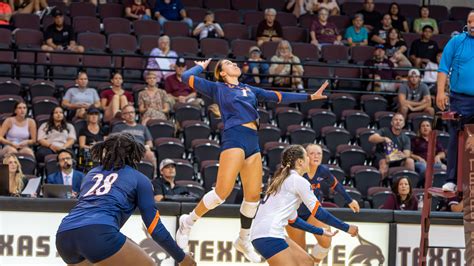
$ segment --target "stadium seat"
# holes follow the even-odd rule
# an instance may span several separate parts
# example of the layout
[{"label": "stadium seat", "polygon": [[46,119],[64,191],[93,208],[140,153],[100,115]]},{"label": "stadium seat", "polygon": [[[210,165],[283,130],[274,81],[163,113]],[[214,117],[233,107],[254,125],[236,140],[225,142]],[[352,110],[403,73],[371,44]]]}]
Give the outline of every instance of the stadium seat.
[{"label": "stadium seat", "polygon": [[106,49],[106,39],[104,35],[98,33],[90,32],[82,32],[84,33],[79,33],[77,37],[77,41],[80,45],[84,46],[86,52],[104,52]]},{"label": "stadium seat", "polygon": [[260,124],[270,124],[271,122],[271,115],[269,111],[261,107],[258,107],[257,110],[258,111]]},{"label": "stadium seat", "polygon": [[81,65],[82,55],[77,53],[50,53],[50,62],[52,65],[51,69],[52,73],[50,73],[54,78],[56,84],[62,84],[67,81],[75,80],[78,71]]},{"label": "stadium seat", "polygon": [[419,174],[414,171],[412,171],[402,166],[398,166],[400,167],[390,167],[388,172],[388,176],[392,181],[393,182],[398,178],[402,176],[408,177],[408,178],[411,182],[412,187],[416,187],[420,179]]},{"label": "stadium seat", "polygon": [[357,140],[358,145],[362,147],[362,148],[366,153],[369,159],[372,157],[374,153],[375,145],[368,141],[369,137],[376,132],[374,129],[368,128],[360,128],[356,130]]},{"label": "stadium seat", "polygon": [[[295,15],[291,13],[283,12],[277,12],[276,19],[280,24],[283,28],[288,27],[289,27],[293,28],[297,26],[297,19]],[[299,29],[303,29],[305,28],[301,28]],[[289,39],[286,40],[290,41]]]},{"label": "stadium seat", "polygon": [[124,12],[125,8],[122,4],[116,3],[106,3],[104,4],[100,4],[98,7],[98,11],[99,17],[103,19],[115,17],[120,18],[124,16]]},{"label": "stadium seat", "polygon": [[12,34],[10,30],[5,28],[0,28],[0,48],[10,48],[12,44]]},{"label": "stadium seat", "polygon": [[463,22],[457,21],[451,21],[447,20],[449,21],[441,21],[439,24],[439,32],[442,34],[452,35],[450,34],[455,31],[461,32],[463,30],[464,24]]},{"label": "stadium seat", "polygon": [[308,115],[310,119],[311,125],[316,134],[316,138],[319,140],[321,137],[321,129],[326,126],[334,126],[336,123],[336,116],[334,113],[327,109],[321,109],[317,108],[315,109],[310,109]]},{"label": "stadium seat", "polygon": [[[30,97],[33,98],[40,96],[48,96],[52,97],[55,96],[56,90],[56,86],[54,82],[46,80],[35,80],[30,82],[28,86],[29,88]],[[0,91],[1,89],[1,84],[0,86]]]},{"label": "stadium seat", "polygon": [[190,120],[201,120],[201,110],[200,108],[193,105],[186,104],[182,104],[178,105],[175,105],[175,118],[178,123],[183,123],[183,121]]},{"label": "stadium seat", "polygon": [[36,117],[37,116],[42,114],[49,115],[55,107],[59,106],[59,102],[56,97],[40,96],[32,99],[32,107],[33,113]]},{"label": "stadium seat", "polygon": [[183,55],[195,56],[198,52],[199,51],[198,46],[198,42],[195,38],[180,36],[182,37],[175,37],[171,38],[171,49],[175,51],[180,55],[185,56]]},{"label": "stadium seat", "polygon": [[[363,198],[361,192],[358,191],[357,188],[347,187],[345,187],[346,192],[350,195],[352,199],[358,202],[361,207],[363,206]],[[347,205],[343,196],[339,193],[335,193],[334,198],[334,202],[340,207],[347,207]]]},{"label": "stadium seat", "polygon": [[157,47],[159,36],[145,35],[143,35],[139,37],[139,49],[141,54],[145,55],[149,55],[152,50]]},{"label": "stadium seat", "polygon": [[277,142],[268,142],[264,144],[264,153],[266,160],[266,164],[270,170],[271,173],[275,172],[276,168],[276,167],[281,161],[281,155],[282,151],[289,145],[287,143]]},{"label": "stadium seat", "polygon": [[0,78],[0,95],[12,95],[19,96],[22,90],[21,84],[18,80],[9,78]]},{"label": "stadium seat", "polygon": [[355,139],[356,135],[356,130],[359,128],[365,128],[369,127],[370,123],[370,117],[364,112],[360,110],[344,110],[342,113],[342,120],[344,123],[344,128],[350,132],[351,134],[353,139]]},{"label": "stadium seat", "polygon": [[45,168],[45,173],[46,177],[49,175],[54,173],[58,171],[59,169],[57,158],[57,154],[47,154],[44,159]]},{"label": "stadium seat", "polygon": [[381,209],[387,199],[387,197],[391,196],[394,194],[387,188],[383,188],[383,190],[377,192],[372,194],[370,194],[370,188],[368,193],[372,203],[372,208],[375,209]]},{"label": "stadium seat", "polygon": [[[430,12],[430,17],[438,21],[442,21],[450,19],[449,18],[449,14],[448,9],[446,6],[442,5],[431,5],[429,6]],[[466,19],[465,17],[464,20]]]},{"label": "stadium seat", "polygon": [[420,38],[420,36],[419,34],[410,32],[408,33],[403,32],[402,35],[402,36],[405,41],[407,45],[407,47],[411,47],[412,42]]},{"label": "stadium seat", "polygon": [[284,26],[283,28],[282,26],[283,32],[283,38],[288,41],[293,42],[307,42],[308,38],[308,32],[306,29],[295,26]]},{"label": "stadium seat", "polygon": [[326,99],[320,99],[322,100],[308,101],[300,103],[299,104],[299,108],[301,112],[302,112],[305,119],[305,120],[310,118],[309,113],[310,110],[313,109],[324,109],[322,108],[326,107],[327,103]]},{"label": "stadium seat", "polygon": [[203,8],[193,7],[189,7],[191,8],[186,8],[186,12],[188,17],[192,19],[193,22],[199,22],[204,21],[204,17],[206,16],[207,10]]},{"label": "stadium seat", "polygon": [[216,58],[224,58],[228,56],[230,50],[229,45],[227,41],[223,39],[213,38],[205,38],[200,41],[200,44],[201,52],[203,56],[209,58],[209,57]]},{"label": "stadium seat", "polygon": [[[248,52],[250,47],[256,45],[256,41],[247,41],[249,34],[248,29],[245,25],[233,23],[227,23],[222,26],[225,33],[224,38],[230,42],[231,42],[232,52],[234,56],[248,56]],[[241,42],[239,45],[234,45],[235,41]],[[243,47],[238,47],[243,44],[247,46]],[[246,45],[250,43],[250,46]],[[238,52],[237,51],[238,48],[240,48]]]},{"label": "stadium seat", "polygon": [[14,52],[12,51],[0,51],[0,62],[2,62],[0,65],[0,75],[3,76],[12,76],[14,71],[14,63],[15,65]]},{"label": "stadium seat", "polygon": [[437,35],[433,35],[432,41],[433,40],[434,42],[435,40],[438,45],[439,49],[444,49],[444,48],[447,43],[451,38],[451,35],[449,34],[439,34]]},{"label": "stadium seat", "polygon": [[336,151],[336,157],[338,160],[338,164],[343,170],[346,174],[346,176],[350,176],[351,172],[350,171],[352,166],[359,165],[364,165],[366,160],[366,154],[360,146],[354,145],[342,144],[337,146]]},{"label": "stadium seat", "polygon": [[275,115],[277,124],[281,131],[281,135],[285,137],[287,130],[288,126],[293,125],[299,125],[303,120],[303,114],[296,109],[297,108],[285,107],[278,107],[275,111]]},{"label": "stadium seat", "polygon": [[[376,4],[374,9],[381,14],[385,14],[389,10],[390,4],[390,3],[382,1],[381,2],[377,2],[377,4]],[[403,13],[403,10],[402,11]]]},{"label": "stadium seat", "polygon": [[203,0],[181,0],[182,4],[186,7],[201,7],[205,6],[203,4]]},{"label": "stadium seat", "polygon": [[343,110],[355,109],[357,105],[357,102],[355,98],[349,94],[343,93],[333,93],[328,96],[328,99],[331,106],[332,111],[336,114],[337,121],[341,121],[342,115]]},{"label": "stadium seat", "polygon": [[[363,8],[362,3],[360,2],[343,2],[345,3],[341,6],[342,12],[346,15],[351,16],[353,15]],[[385,10],[382,12],[384,13],[387,11]],[[379,4],[378,2],[377,5]]]},{"label": "stadium seat", "polygon": [[351,167],[351,177],[354,181],[354,185],[362,194],[363,198],[367,198],[368,194],[368,188],[375,187],[379,185],[381,180],[381,175],[379,171],[375,168],[371,166],[356,165]]},{"label": "stadium seat", "polygon": [[43,33],[38,30],[28,29],[17,29],[14,35],[14,39],[15,45],[19,48],[23,49],[28,48],[37,48],[39,49],[43,43]]},{"label": "stadium seat", "polygon": [[129,20],[124,18],[116,17],[109,17],[111,18],[107,18],[103,19],[103,22],[104,34],[108,35],[111,34],[117,33],[130,34],[132,31],[131,24]]},{"label": "stadium seat", "polygon": [[216,182],[219,165],[218,161],[216,160],[212,160],[214,161],[205,161],[201,162],[201,169],[200,167],[201,178],[203,181],[203,185],[204,187],[206,192],[210,191],[211,190],[214,183]]},{"label": "stadium seat", "polygon": [[40,17],[37,15],[30,13],[32,14],[22,13],[15,13],[11,18],[11,22],[15,28],[21,29],[25,29],[40,30]]},{"label": "stadium seat", "polygon": [[188,160],[171,158],[175,161],[176,169],[176,175],[175,179],[176,181],[181,180],[185,180],[192,181],[194,178],[195,172],[194,174],[194,169],[190,162]]},{"label": "stadium seat", "polygon": [[375,49],[373,46],[355,46],[350,48],[351,60],[353,63],[358,64],[364,64],[365,62],[373,57],[373,53]]},{"label": "stadium seat", "polygon": [[394,112],[386,111],[379,111],[375,113],[374,118],[378,128],[380,129],[386,127],[391,127],[391,121],[395,113]]},{"label": "stadium seat", "polygon": [[89,2],[72,2],[69,6],[69,15],[73,18],[80,16],[96,17],[96,6]]},{"label": "stadium seat", "polygon": [[[229,34],[228,33],[225,29],[226,24],[240,24],[241,22],[241,18],[239,12],[236,10],[220,9],[222,10],[216,10],[214,14],[215,16],[215,21],[221,25],[223,26],[225,35]],[[247,34],[248,36],[248,31]],[[249,37],[245,38],[246,39]]]},{"label": "stadium seat", "polygon": [[346,130],[345,129],[331,126],[326,126],[321,129],[321,133],[324,143],[330,151],[331,153],[331,157],[332,159],[335,155],[337,146],[341,144],[346,144],[350,143],[351,137],[350,133]]},{"label": "stadium seat", "polygon": [[306,65],[304,68],[303,79],[305,83],[306,83],[308,88],[312,87],[314,88],[318,88],[327,80],[331,77],[330,68],[326,66],[325,66]]},{"label": "stadium seat", "polygon": [[362,83],[363,82],[356,80],[361,78],[361,69],[357,67],[335,67],[334,69],[334,73],[333,75],[336,80],[335,81],[337,85],[337,89],[342,90],[358,90],[362,87]]},{"label": "stadium seat", "polygon": [[439,142],[445,151],[446,149],[447,151],[449,140],[449,133],[442,131],[438,131],[437,134],[437,142]]},{"label": "stadium seat", "polygon": [[284,0],[259,0],[259,4],[260,10],[264,11],[265,9],[270,8],[274,8],[277,12],[281,11],[285,11],[286,1]]},{"label": "stadium seat", "polygon": [[145,35],[155,36],[159,36],[160,34],[161,28],[160,24],[156,21],[152,20],[137,20],[132,23],[135,35],[139,37]]},{"label": "stadium seat", "polygon": [[211,131],[209,126],[203,122],[202,121],[194,120],[187,120],[182,123],[184,142],[186,150],[190,150],[191,146],[193,140],[198,139],[208,139],[210,136]]},{"label": "stadium seat", "polygon": [[182,158],[185,151],[184,145],[179,139],[175,138],[156,138],[158,139],[154,139],[154,145],[157,155],[157,162],[158,166],[159,164],[163,159],[170,158],[174,159],[181,158]]},{"label": "stadium seat", "polygon": [[[86,69],[86,73],[88,74],[88,78],[92,80],[96,79],[107,80],[110,78],[110,69],[112,66],[112,57],[108,54],[102,53],[104,54],[92,55],[84,55],[82,59],[82,64]],[[89,86],[91,85],[89,82]]]},{"label": "stadium seat", "polygon": [[349,59],[349,48],[345,46],[339,45],[326,45],[321,48],[321,57],[325,62],[330,63],[347,63]]},{"label": "stadium seat", "polygon": [[[440,170],[442,171],[435,171],[433,175],[433,180],[432,187],[435,187],[439,188],[443,186],[446,183],[447,179],[447,175],[446,171]],[[420,177],[423,179],[426,177]]]},{"label": "stadium seat", "polygon": [[176,132],[175,126],[171,121],[167,120],[152,119],[147,122],[147,127],[149,130],[151,134],[153,139],[164,138],[171,138],[175,136],[175,132]]},{"label": "stadium seat", "polygon": [[407,124],[410,125],[411,130],[417,132],[421,123],[422,122],[426,120],[430,122],[430,124],[432,124],[434,119],[429,113],[418,112],[408,113]]},{"label": "stadium seat", "polygon": [[252,0],[231,0],[231,3],[232,9],[241,11],[250,10],[257,10],[258,8],[258,1]]},{"label": "stadium seat", "polygon": [[146,176],[151,180],[154,179],[154,168],[152,163],[148,161],[139,161],[141,162],[137,163],[137,170]]},{"label": "stadium seat", "polygon": [[189,27],[185,22],[179,21],[168,21],[164,23],[163,28],[163,34],[168,36],[171,37],[185,36],[189,36]]},{"label": "stadium seat", "polygon": [[289,125],[287,129],[289,137],[289,142],[292,144],[298,144],[302,145],[305,144],[312,143],[314,142],[316,138],[316,134],[314,130],[312,128],[304,126],[298,125]]},{"label": "stadium seat", "polygon": [[339,32],[340,33],[341,33],[346,30],[350,25],[351,27],[351,19],[349,16],[345,15],[332,15],[328,17],[328,22],[333,23],[335,24]]},{"label": "stadium seat", "polygon": [[17,95],[0,95],[0,114],[13,114],[14,112],[14,106],[15,106],[17,102],[23,102],[23,98],[21,96]]},{"label": "stadium seat", "polygon": [[214,140],[204,139],[194,139],[191,143],[193,154],[193,161],[199,165],[204,161],[213,160],[219,160],[219,157],[221,150],[220,146],[218,142]]},{"label": "stadium seat", "polygon": [[[291,44],[294,55],[296,55],[300,60],[301,61],[315,61],[319,60],[319,49],[315,46],[309,43],[303,42],[292,42]],[[310,76],[312,75],[307,73],[308,69],[311,66],[305,65],[304,68],[304,76]],[[328,75],[325,76],[329,76],[329,73]],[[307,31],[306,34],[308,34]]]},{"label": "stadium seat", "polygon": [[[339,165],[328,164],[327,166],[331,174],[337,179],[339,183],[343,184],[346,180],[348,176]],[[330,185],[332,184],[327,184]]]},{"label": "stadium seat", "polygon": [[231,9],[231,1],[229,0],[204,0],[204,4],[203,5],[205,8],[214,10],[221,9]]},{"label": "stadium seat", "polygon": [[175,185],[178,187],[182,187],[186,189],[186,190],[190,192],[191,196],[193,196],[197,197],[197,200],[201,199],[204,195],[205,194],[205,190],[199,183],[195,181],[185,180],[179,180],[175,182]]},{"label": "stadium seat", "polygon": [[248,26],[255,25],[255,26],[259,24],[264,18],[264,12],[258,11],[248,11],[244,13],[243,18],[244,24]]},{"label": "stadium seat", "polygon": [[76,34],[84,32],[88,32],[99,33],[101,32],[100,25],[100,21],[98,18],[94,17],[83,16],[73,17],[73,27]]},{"label": "stadium seat", "polygon": [[315,18],[316,20],[317,16],[315,15],[309,14],[311,13],[306,13],[298,18],[298,20],[300,27],[307,29],[310,29]]},{"label": "stadium seat", "polygon": [[17,153],[16,155],[20,163],[23,174],[28,175],[35,175],[36,173],[36,161],[34,157],[32,155],[28,154],[21,153]]},{"label": "stadium seat", "polygon": [[273,125],[269,124],[261,124],[258,131],[260,148],[263,152],[265,143],[270,142],[277,142],[280,140],[281,136],[281,130],[277,127]]},{"label": "stadium seat", "polygon": [[419,11],[420,7],[418,4],[402,3],[400,5],[400,9],[401,11],[406,17],[408,21],[412,21],[420,16]]},{"label": "stadium seat", "polygon": [[131,35],[127,34],[119,33],[113,33],[115,34],[110,34],[108,37],[108,45],[110,50],[115,54],[134,54],[137,49],[137,41],[135,37]]},{"label": "stadium seat", "polygon": [[374,121],[374,117],[376,112],[381,111],[386,111],[388,107],[388,103],[386,99],[383,96],[379,95],[370,94],[368,95],[362,95],[360,101],[361,106],[364,111],[369,115],[372,121]]},{"label": "stadium seat", "polygon": [[471,7],[463,6],[452,6],[450,9],[451,18],[452,20],[465,21],[469,13],[472,9]]}]

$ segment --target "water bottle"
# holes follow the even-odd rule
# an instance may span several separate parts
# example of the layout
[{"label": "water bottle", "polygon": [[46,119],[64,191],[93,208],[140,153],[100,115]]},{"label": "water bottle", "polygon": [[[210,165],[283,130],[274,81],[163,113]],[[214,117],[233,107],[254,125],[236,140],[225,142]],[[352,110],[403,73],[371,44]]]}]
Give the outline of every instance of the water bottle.
[{"label": "water bottle", "polygon": [[418,196],[418,210],[422,210],[423,208],[423,194],[422,194]]}]

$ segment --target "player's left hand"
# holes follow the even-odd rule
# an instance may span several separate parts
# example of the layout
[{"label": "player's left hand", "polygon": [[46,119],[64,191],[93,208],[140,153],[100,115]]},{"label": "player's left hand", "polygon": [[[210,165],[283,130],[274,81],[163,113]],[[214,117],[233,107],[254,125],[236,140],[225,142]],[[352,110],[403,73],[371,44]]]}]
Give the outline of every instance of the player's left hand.
[{"label": "player's left hand", "polygon": [[186,253],[186,255],[184,259],[179,263],[179,266],[193,266],[197,265],[196,261],[194,260],[193,255],[192,253]]},{"label": "player's left hand", "polygon": [[339,231],[337,230],[333,232],[328,229],[325,228],[323,229],[324,233],[323,231],[323,236],[330,237],[332,237],[336,235]]},{"label": "player's left hand", "polygon": [[326,80],[315,93],[311,94],[311,100],[318,100],[327,98],[327,96],[325,95],[323,95],[324,90],[328,87],[329,83],[330,82]]},{"label": "player's left hand", "polygon": [[348,204],[349,208],[355,213],[361,212],[360,211],[360,207],[357,201],[356,200],[352,200],[352,202]]}]

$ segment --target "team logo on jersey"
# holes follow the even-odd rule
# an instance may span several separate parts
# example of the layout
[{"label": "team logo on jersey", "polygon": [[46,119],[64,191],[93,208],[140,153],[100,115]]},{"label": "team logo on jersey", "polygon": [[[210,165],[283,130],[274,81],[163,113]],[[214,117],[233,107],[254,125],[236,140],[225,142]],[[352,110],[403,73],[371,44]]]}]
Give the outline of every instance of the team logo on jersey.
[{"label": "team logo on jersey", "polygon": [[385,258],[383,254],[381,249],[376,245],[370,242],[358,235],[358,238],[360,245],[354,248],[351,253],[349,257],[349,265],[353,266],[360,265],[381,265],[385,262]]},{"label": "team logo on jersey", "polygon": [[162,262],[170,257],[167,252],[152,239],[148,233],[146,228],[143,226],[142,230],[144,231],[147,236],[147,238],[146,238],[139,243],[139,246],[155,261],[156,265],[160,266]]}]

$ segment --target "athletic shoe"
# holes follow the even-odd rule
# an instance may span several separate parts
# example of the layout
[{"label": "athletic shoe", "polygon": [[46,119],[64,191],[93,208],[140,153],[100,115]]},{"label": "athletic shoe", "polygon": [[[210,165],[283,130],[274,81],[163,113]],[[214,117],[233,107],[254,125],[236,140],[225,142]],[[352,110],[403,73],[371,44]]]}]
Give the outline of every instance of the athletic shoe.
[{"label": "athletic shoe", "polygon": [[185,222],[187,218],[190,215],[186,214],[184,214],[180,216],[179,221],[179,227],[176,234],[176,241],[179,247],[183,249],[183,250],[187,250],[188,248],[190,229],[191,231],[191,226],[190,226]]},{"label": "athletic shoe", "polygon": [[452,183],[453,182],[449,182],[447,183],[442,186],[442,190],[444,191],[451,192],[455,192],[457,188],[456,184]]},{"label": "athletic shoe", "polygon": [[260,263],[261,261],[261,257],[254,249],[251,243],[249,238],[241,239],[243,238],[239,237],[233,243],[235,249],[244,254],[245,257],[253,263]]}]

